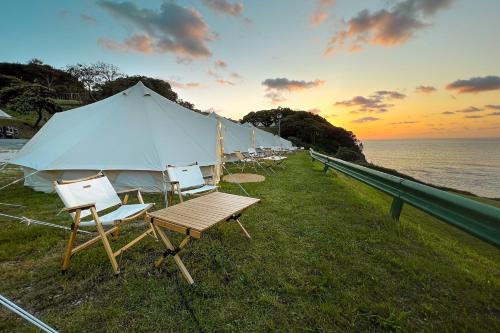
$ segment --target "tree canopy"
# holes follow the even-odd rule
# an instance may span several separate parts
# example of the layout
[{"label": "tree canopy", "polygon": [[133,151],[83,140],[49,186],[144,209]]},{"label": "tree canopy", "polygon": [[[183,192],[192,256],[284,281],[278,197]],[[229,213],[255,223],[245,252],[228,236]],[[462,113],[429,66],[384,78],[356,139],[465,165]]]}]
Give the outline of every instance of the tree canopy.
[{"label": "tree canopy", "polygon": [[23,84],[14,85],[0,90],[0,100],[2,101],[7,100],[7,107],[11,110],[24,114],[35,113],[36,115],[36,120],[32,127],[37,128],[43,117],[44,112],[50,115],[52,115],[57,112],[62,111],[62,108],[54,101],[54,91],[38,83],[21,83]]},{"label": "tree canopy", "polygon": [[60,95],[67,93],[82,93],[84,90],[82,84],[73,78],[69,73],[46,64],[37,59],[34,59],[26,64],[14,63],[0,63],[0,89],[19,83],[19,81],[31,83],[37,83],[57,92]]},{"label": "tree canopy", "polygon": [[279,112],[282,116],[280,124],[281,130],[281,136],[291,141],[296,145],[315,149],[331,155],[335,155],[340,158],[351,161],[364,161],[365,158],[362,152],[363,147],[361,143],[352,132],[333,125],[321,116],[305,111],[295,111],[288,108],[276,108],[278,109],[263,110],[250,113],[243,117],[242,122],[249,122],[258,127],[270,129],[270,126],[276,127]]}]

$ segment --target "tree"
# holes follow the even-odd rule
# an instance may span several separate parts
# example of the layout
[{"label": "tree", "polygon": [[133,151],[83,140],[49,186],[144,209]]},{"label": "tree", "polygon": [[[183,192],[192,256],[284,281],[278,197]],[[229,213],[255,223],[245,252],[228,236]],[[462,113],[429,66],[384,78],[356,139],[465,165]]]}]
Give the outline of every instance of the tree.
[{"label": "tree", "polygon": [[[0,77],[4,78],[0,80],[0,89],[22,82],[31,83],[38,83],[46,86],[50,89],[55,90],[58,95],[63,95],[67,93],[83,93],[85,90],[80,82],[79,82],[69,74],[62,70],[53,68],[52,66],[45,64],[40,60],[36,59],[33,59],[26,64],[12,63],[0,63]],[[12,79],[13,76],[15,80]]]},{"label": "tree", "polygon": [[31,65],[44,65],[43,61],[37,58],[33,58],[26,64]]},{"label": "tree", "polygon": [[362,153],[362,145],[353,133],[342,128],[334,126],[325,119],[318,115],[309,112],[301,111],[295,111],[288,108],[279,108],[275,109],[252,112],[243,117],[242,122],[250,122],[254,125],[268,127],[276,124],[278,112],[282,114],[281,125],[281,136],[288,139],[298,146],[311,147],[317,150],[330,154],[339,154],[339,157],[355,161],[359,160],[364,161],[364,156]]},{"label": "tree", "polygon": [[116,65],[105,63],[100,61],[92,65],[99,76],[101,82],[98,84],[101,84],[113,81],[123,76],[119,69]]},{"label": "tree", "polygon": [[37,117],[33,127],[37,128],[43,117],[43,113],[46,112],[52,115],[57,112],[62,111],[61,107],[54,102],[54,92],[46,87],[39,84],[35,84],[23,83],[0,90],[0,101],[4,101],[7,100],[7,107],[12,110],[21,113],[28,114],[33,112],[36,113]]},{"label": "tree", "polygon": [[83,84],[93,102],[97,100],[94,93],[94,92],[99,89],[104,85],[113,81],[123,76],[120,72],[118,67],[114,65],[100,62],[88,65],[79,63],[75,65],[68,65],[66,68],[66,72],[73,76],[76,79]]},{"label": "tree", "polygon": [[295,112],[289,108],[278,107],[277,109],[263,110],[255,112],[251,112],[243,117],[242,123],[249,122],[256,126],[260,126],[269,127],[277,124],[278,119],[277,116],[278,113],[281,113],[283,118]]},{"label": "tree", "polygon": [[96,100],[92,93],[92,92],[96,87],[98,83],[97,76],[95,69],[91,66],[83,64],[77,64],[75,65],[70,65],[66,67],[66,72],[68,73],[80,82],[81,82],[87,91],[91,99],[95,101]]}]

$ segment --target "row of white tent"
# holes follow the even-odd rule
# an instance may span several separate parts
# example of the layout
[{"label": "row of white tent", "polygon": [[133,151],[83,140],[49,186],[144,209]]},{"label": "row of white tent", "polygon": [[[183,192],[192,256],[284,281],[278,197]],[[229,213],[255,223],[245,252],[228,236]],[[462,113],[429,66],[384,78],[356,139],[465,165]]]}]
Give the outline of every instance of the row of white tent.
[{"label": "row of white tent", "polygon": [[189,110],[163,97],[139,82],[135,86],[101,101],[54,115],[28,143],[17,154],[9,163],[22,166],[26,177],[25,184],[39,191],[48,192],[53,191],[53,181],[60,179],[73,179],[89,176],[101,171],[107,175],[117,190],[129,189],[138,187],[147,192],[164,192],[168,181],[165,170],[168,165],[182,166],[198,162],[205,176],[212,176],[217,183],[220,178],[223,155],[258,147],[271,148],[292,149],[291,142],[248,124],[239,124],[214,114],[207,116]]}]

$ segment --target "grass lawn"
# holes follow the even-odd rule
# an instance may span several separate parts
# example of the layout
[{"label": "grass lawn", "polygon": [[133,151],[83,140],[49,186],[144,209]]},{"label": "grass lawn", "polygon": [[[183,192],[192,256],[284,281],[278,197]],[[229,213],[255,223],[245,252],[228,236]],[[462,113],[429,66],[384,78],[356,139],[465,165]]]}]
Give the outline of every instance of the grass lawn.
[{"label": "grass lawn", "polygon": [[[62,256],[68,235],[67,231],[38,226],[28,226],[0,217],[0,293],[12,300],[62,332],[123,331],[167,332],[204,331],[298,331],[383,331],[392,330],[415,331],[500,331],[500,250],[408,206],[404,207],[401,222],[394,222],[387,216],[391,198],[363,184],[332,171],[325,175],[320,164],[312,162],[306,153],[292,155],[286,163],[286,169],[268,177],[265,182],[244,185],[251,195],[262,199],[262,203],[248,210],[241,220],[254,239],[247,241],[232,221],[210,230],[204,239],[195,241],[183,252],[183,260],[197,283],[197,288],[190,288],[170,259],[159,273],[153,267],[153,262],[163,251],[162,245],[150,238],[125,253],[121,261],[122,274],[115,278],[103,248],[100,244],[75,256],[67,275],[60,275]],[[17,184],[0,192],[0,202],[26,204],[28,209],[0,206],[1,212],[69,225],[70,219],[65,213],[55,216],[62,205],[56,194],[41,194]],[[28,324],[4,309],[0,309],[0,331],[34,331]],[[125,238],[112,243],[115,248],[137,235],[142,225],[130,226]],[[18,169],[7,168],[0,183],[4,184],[20,175]],[[222,191],[242,194],[237,186],[223,182]],[[145,196],[149,200],[161,201],[160,196]]]}]

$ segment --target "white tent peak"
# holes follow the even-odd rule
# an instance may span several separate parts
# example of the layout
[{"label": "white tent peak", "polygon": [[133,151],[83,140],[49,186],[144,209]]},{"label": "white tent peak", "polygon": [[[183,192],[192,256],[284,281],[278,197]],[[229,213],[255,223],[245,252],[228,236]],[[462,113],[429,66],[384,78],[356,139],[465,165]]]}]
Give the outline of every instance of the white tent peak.
[{"label": "white tent peak", "polygon": [[11,116],[5,112],[1,110],[0,111],[0,119],[12,119],[12,116]]}]

